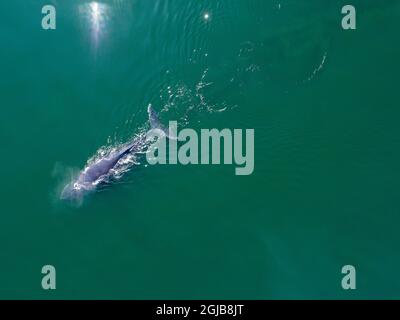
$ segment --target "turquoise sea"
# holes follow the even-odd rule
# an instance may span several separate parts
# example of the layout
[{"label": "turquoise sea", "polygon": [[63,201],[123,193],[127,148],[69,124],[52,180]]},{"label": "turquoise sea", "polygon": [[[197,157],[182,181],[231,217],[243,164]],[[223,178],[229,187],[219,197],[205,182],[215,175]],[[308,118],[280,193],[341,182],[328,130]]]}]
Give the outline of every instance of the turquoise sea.
[{"label": "turquoise sea", "polygon": [[[400,63],[400,0],[351,0],[357,12],[357,30],[343,30],[341,8],[350,1],[296,0],[3,0],[0,4],[0,136],[1,140],[0,229],[0,299],[321,299],[400,298],[400,196],[400,94],[399,85]],[[152,104],[164,123],[176,119],[182,128],[255,129],[255,170],[251,176],[235,176],[233,165],[146,165],[143,161],[135,165],[110,187],[90,195],[78,206],[59,200],[61,189],[93,156],[127,141],[147,125],[147,104]],[[42,6],[52,4],[56,9],[56,30],[42,30]],[[342,290],[343,265],[352,265],[356,268],[357,290]],[[42,290],[43,265],[53,265],[56,269],[57,290]]]}]

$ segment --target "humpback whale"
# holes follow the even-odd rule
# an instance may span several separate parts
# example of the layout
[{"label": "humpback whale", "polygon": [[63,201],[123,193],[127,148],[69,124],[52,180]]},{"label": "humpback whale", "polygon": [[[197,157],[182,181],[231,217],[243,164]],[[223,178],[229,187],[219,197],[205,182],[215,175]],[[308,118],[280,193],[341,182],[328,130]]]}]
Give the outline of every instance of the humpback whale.
[{"label": "humpback whale", "polygon": [[[76,179],[65,186],[60,195],[61,200],[72,200],[81,199],[86,192],[95,190],[101,182],[105,182],[107,177],[111,175],[112,171],[116,166],[118,162],[129,154],[142,153],[146,146],[147,141],[145,135],[139,135],[134,138],[133,141],[118,148],[109,154],[88,165],[81,171]],[[153,109],[151,105],[149,105],[147,110],[151,128],[160,130],[164,132],[165,128],[162,126],[156,113]]]}]

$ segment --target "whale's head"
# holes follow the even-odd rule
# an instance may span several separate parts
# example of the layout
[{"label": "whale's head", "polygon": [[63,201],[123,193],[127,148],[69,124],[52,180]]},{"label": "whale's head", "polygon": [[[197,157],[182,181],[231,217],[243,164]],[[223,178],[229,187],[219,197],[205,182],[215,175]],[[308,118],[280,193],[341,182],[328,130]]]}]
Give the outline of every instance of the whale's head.
[{"label": "whale's head", "polygon": [[80,184],[76,182],[71,182],[65,186],[60,195],[60,199],[62,200],[75,201],[80,201],[84,198],[83,197],[88,190],[85,186]]}]

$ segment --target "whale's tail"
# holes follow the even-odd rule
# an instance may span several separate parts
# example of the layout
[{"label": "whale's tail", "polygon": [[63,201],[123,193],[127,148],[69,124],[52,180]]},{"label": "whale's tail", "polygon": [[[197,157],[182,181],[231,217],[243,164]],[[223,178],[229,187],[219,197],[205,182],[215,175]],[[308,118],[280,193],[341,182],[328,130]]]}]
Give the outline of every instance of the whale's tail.
[{"label": "whale's tail", "polygon": [[151,129],[160,130],[170,139],[175,140],[177,139],[176,134],[175,134],[169,130],[172,128],[166,128],[160,121],[158,115],[153,108],[151,104],[149,104],[148,107],[147,111],[148,113]]},{"label": "whale's tail", "polygon": [[161,129],[162,126],[157,113],[156,113],[151,104],[149,104],[147,109],[150,125],[152,129]]}]

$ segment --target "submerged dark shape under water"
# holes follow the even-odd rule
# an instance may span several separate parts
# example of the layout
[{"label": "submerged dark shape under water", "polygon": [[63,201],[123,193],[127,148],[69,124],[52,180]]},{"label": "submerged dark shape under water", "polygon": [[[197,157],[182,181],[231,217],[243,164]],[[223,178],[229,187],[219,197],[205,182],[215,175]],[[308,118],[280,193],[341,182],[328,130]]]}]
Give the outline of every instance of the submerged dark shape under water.
[{"label": "submerged dark shape under water", "polygon": [[[118,148],[107,155],[100,158],[87,166],[81,171],[76,179],[65,186],[60,195],[61,200],[81,200],[85,194],[85,193],[96,190],[97,186],[102,183],[105,183],[112,174],[113,169],[115,169],[120,160],[131,154],[142,153],[145,149],[147,144],[146,135],[142,134],[137,136],[130,142]],[[157,128],[164,130],[158,118],[158,116],[150,105],[148,107],[148,115],[151,128]]]}]

